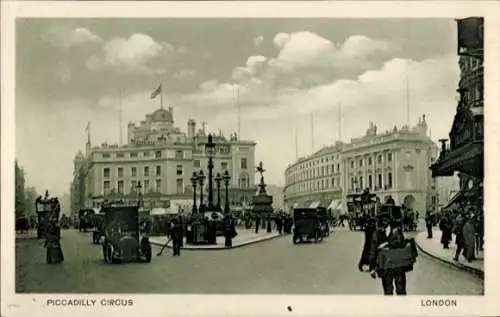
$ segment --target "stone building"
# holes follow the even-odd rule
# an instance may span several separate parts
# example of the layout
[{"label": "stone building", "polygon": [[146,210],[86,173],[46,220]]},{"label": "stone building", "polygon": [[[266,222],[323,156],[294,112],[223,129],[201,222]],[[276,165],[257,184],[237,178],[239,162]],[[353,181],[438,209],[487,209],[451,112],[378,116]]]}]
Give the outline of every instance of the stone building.
[{"label": "stone building", "polygon": [[[107,197],[138,198],[139,191],[146,208],[162,207],[191,210],[193,194],[191,180],[193,172],[199,173],[201,169],[208,178],[208,158],[204,148],[208,138],[204,122],[201,129],[196,130],[196,122],[192,119],[187,121],[187,134],[174,125],[173,108],[165,109],[161,108],[146,116],[138,126],[133,123],[128,123],[128,143],[122,146],[107,144],[92,147],[89,141],[85,156],[80,152],[75,159],[75,178],[72,183],[75,194],[86,207],[96,207]],[[255,166],[255,142],[239,140],[235,133],[227,139],[221,132],[213,138],[216,144],[214,158],[214,176],[227,170],[231,176],[229,187],[230,206],[248,205],[255,192],[254,176]],[[206,178],[204,189],[204,201],[208,198],[208,181]],[[199,185],[197,185],[197,202],[199,205]],[[221,189],[222,202],[224,199],[224,185]],[[214,182],[214,201],[217,196]]]}]

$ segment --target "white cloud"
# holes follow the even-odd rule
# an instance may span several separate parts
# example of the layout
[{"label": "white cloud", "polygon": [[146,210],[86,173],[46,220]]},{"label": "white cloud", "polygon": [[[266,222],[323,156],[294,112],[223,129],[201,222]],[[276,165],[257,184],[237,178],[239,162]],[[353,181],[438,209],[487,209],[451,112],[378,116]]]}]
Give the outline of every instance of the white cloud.
[{"label": "white cloud", "polygon": [[290,37],[290,35],[286,33],[278,33],[275,37],[273,41],[273,42],[277,48],[282,49],[287,42],[289,41]]},{"label": "white cloud", "polygon": [[101,38],[93,33],[89,30],[85,28],[77,28],[73,30],[62,27],[53,26],[45,33],[41,36],[52,45],[56,47],[66,49],[75,46],[79,46],[87,44],[98,44],[102,42]]},{"label": "white cloud", "polygon": [[[148,65],[153,59],[164,57],[175,54],[176,50],[169,43],[159,43],[155,41],[150,36],[143,34],[135,34],[127,38],[114,38],[103,45],[102,50],[99,54],[92,56],[88,59],[86,64],[89,69],[97,71],[97,70],[114,69],[119,72],[153,74],[164,74],[166,70],[159,67],[154,68]],[[186,51],[181,48],[180,51]]]},{"label": "white cloud", "polygon": [[262,44],[264,40],[264,37],[262,36],[258,36],[253,39],[253,43],[255,47],[260,47]]},{"label": "white cloud", "polygon": [[268,59],[264,56],[259,55],[257,56],[250,56],[247,60],[245,67],[238,67],[234,69],[232,76],[233,79],[237,81],[242,81],[249,80],[259,73],[263,72],[265,64]]},{"label": "white cloud", "polygon": [[192,70],[182,70],[178,72],[177,72],[172,75],[173,78],[178,79],[184,79],[193,77],[196,73],[196,71]]}]

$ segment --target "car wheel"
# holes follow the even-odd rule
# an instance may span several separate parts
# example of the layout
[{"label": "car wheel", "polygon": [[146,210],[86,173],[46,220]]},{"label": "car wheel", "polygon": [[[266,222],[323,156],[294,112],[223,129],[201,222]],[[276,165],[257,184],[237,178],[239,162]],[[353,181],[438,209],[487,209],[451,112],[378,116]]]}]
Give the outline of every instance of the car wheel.
[{"label": "car wheel", "polygon": [[105,260],[107,264],[113,264],[114,262],[113,257],[114,249],[112,245],[108,245],[106,248],[106,253]]}]

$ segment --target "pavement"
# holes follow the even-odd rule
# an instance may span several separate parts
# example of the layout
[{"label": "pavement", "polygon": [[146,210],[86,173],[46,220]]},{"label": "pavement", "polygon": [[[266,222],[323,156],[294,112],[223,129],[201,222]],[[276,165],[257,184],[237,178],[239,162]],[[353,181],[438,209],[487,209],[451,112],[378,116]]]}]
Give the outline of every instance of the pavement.
[{"label": "pavement", "polygon": [[[42,240],[28,239],[16,241],[16,291],[22,293],[84,293],[201,294],[282,294],[383,295],[380,279],[372,279],[368,273],[359,272],[357,266],[363,244],[363,232],[353,232],[339,228],[321,243],[308,243],[293,245],[291,235],[277,237],[265,242],[219,252],[193,252],[181,251],[181,256],[175,258],[171,252],[164,252],[162,256],[155,256],[161,248],[154,246],[152,263],[136,263],[106,264],[103,260],[101,245],[92,245],[91,233],[80,233],[75,230],[63,230],[61,242],[66,262],[56,265],[45,264],[45,251]],[[484,295],[484,280],[475,275],[445,264],[421,252],[412,272],[407,273],[407,287],[409,295]]]},{"label": "pavement", "polygon": [[460,256],[458,261],[454,261],[454,257],[456,252],[455,237],[453,233],[453,238],[448,249],[444,249],[440,241],[442,232],[434,228],[433,233],[433,238],[429,239],[427,237],[427,232],[425,231],[419,233],[415,236],[415,240],[420,250],[424,253],[442,262],[460,269],[468,271],[484,278],[484,253],[480,251],[476,253],[476,260],[469,262],[462,256]]},{"label": "pavement", "polygon": [[[216,239],[216,245],[195,245],[187,244],[184,237],[184,243],[182,249],[189,250],[224,250],[241,247],[243,246],[261,242],[279,237],[279,233],[275,231],[268,233],[264,230],[259,230],[259,233],[255,233],[254,230],[250,230],[241,228],[237,228],[237,236],[233,239],[231,247],[225,247],[224,242],[224,237],[219,235]],[[155,236],[149,238],[151,244],[159,246],[164,246],[168,239],[168,237],[164,236]],[[167,246],[168,248],[172,248],[172,242],[170,241]]]}]

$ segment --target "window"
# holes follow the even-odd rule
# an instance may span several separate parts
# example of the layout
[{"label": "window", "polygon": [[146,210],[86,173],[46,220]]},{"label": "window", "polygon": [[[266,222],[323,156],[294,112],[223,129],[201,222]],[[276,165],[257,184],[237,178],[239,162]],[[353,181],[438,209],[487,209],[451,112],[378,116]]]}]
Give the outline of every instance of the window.
[{"label": "window", "polygon": [[372,163],[372,158],[370,157],[368,157],[368,165],[370,165],[371,167]]},{"label": "window", "polygon": [[121,168],[118,168],[118,177],[121,178],[123,177],[123,168],[119,167]]},{"label": "window", "polygon": [[369,189],[372,189],[373,185],[372,179],[372,175],[369,175],[368,178],[368,185]]},{"label": "window", "polygon": [[161,179],[157,179],[156,182],[156,192],[161,192]]},{"label": "window", "polygon": [[378,174],[378,188],[381,189],[382,187],[382,175],[380,174]]},{"label": "window", "polygon": [[110,176],[110,168],[104,168],[103,173],[104,171],[104,178],[109,178]]},{"label": "window", "polygon": [[108,153],[103,153],[102,156],[103,154],[103,158],[110,158],[110,154]]},{"label": "window", "polygon": [[182,165],[177,165],[176,170],[176,174],[178,175],[182,175],[183,169]]},{"label": "window", "polygon": [[150,187],[150,183],[149,180],[144,180],[144,184],[143,189],[144,193],[150,192],[149,191]]},{"label": "window", "polygon": [[363,165],[363,161],[361,158],[359,161],[359,167],[362,167]]},{"label": "window", "polygon": [[149,177],[149,166],[145,166],[144,169],[144,175],[145,177]]},{"label": "window", "polygon": [[387,158],[388,162],[392,162],[392,153],[388,153],[388,154]]},{"label": "window", "polygon": [[365,188],[363,186],[363,178],[361,175],[359,178],[359,188],[361,189]]},{"label": "window", "polygon": [[241,168],[243,169],[247,169],[247,159],[245,158],[241,158]]},{"label": "window", "polygon": [[130,152],[130,157],[133,158],[137,158],[138,156],[137,152]]},{"label": "window", "polygon": [[334,189],[335,185],[335,178],[332,178],[331,181],[331,185]]},{"label": "window", "polygon": [[143,152],[143,157],[149,157],[150,156],[150,152],[148,150],[147,152]]},{"label": "window", "polygon": [[225,171],[228,169],[228,163],[226,162],[221,162],[221,168],[224,172]]},{"label": "window", "polygon": [[184,151],[176,151],[175,159],[177,160],[181,160],[184,159],[183,152]]},{"label": "window", "polygon": [[382,162],[382,157],[380,154],[378,157],[378,163],[381,164]]},{"label": "window", "polygon": [[183,183],[183,179],[177,179],[176,182],[176,188],[177,194],[182,194],[184,192]]},{"label": "window", "polygon": [[156,151],[155,154],[155,158],[161,158],[162,156],[162,152],[160,151]]},{"label": "window", "polygon": [[354,162],[355,161],[351,160],[351,168],[354,168]]},{"label": "window", "polygon": [[107,194],[110,190],[110,182],[109,180],[105,180],[103,184],[104,194]]},{"label": "window", "polygon": [[340,173],[340,164],[337,164],[337,172]]},{"label": "window", "polygon": [[194,168],[200,168],[201,164],[200,160],[194,160],[193,164]]},{"label": "window", "polygon": [[390,171],[388,174],[387,182],[388,188],[392,188],[392,174]]},{"label": "window", "polygon": [[117,182],[118,186],[118,193],[123,193],[124,183],[124,182],[125,181],[121,180]]},{"label": "window", "polygon": [[131,175],[132,177],[136,177],[137,175],[137,169],[136,167],[132,167],[131,170]]},{"label": "window", "polygon": [[156,176],[161,176],[161,166],[156,166]]},{"label": "window", "polygon": [[239,179],[239,188],[245,189],[249,187],[249,179],[247,174],[245,173],[241,173]]},{"label": "window", "polygon": [[117,153],[116,157],[117,155],[117,158],[124,158],[124,153]]},{"label": "window", "polygon": [[351,180],[351,189],[355,189],[356,185],[356,181],[355,177],[352,177]]},{"label": "window", "polygon": [[322,166],[321,169],[321,174],[323,177],[324,173],[324,166]]},{"label": "window", "polygon": [[138,181],[135,180],[131,181],[131,192],[136,192],[138,190],[137,186],[137,182]]}]

